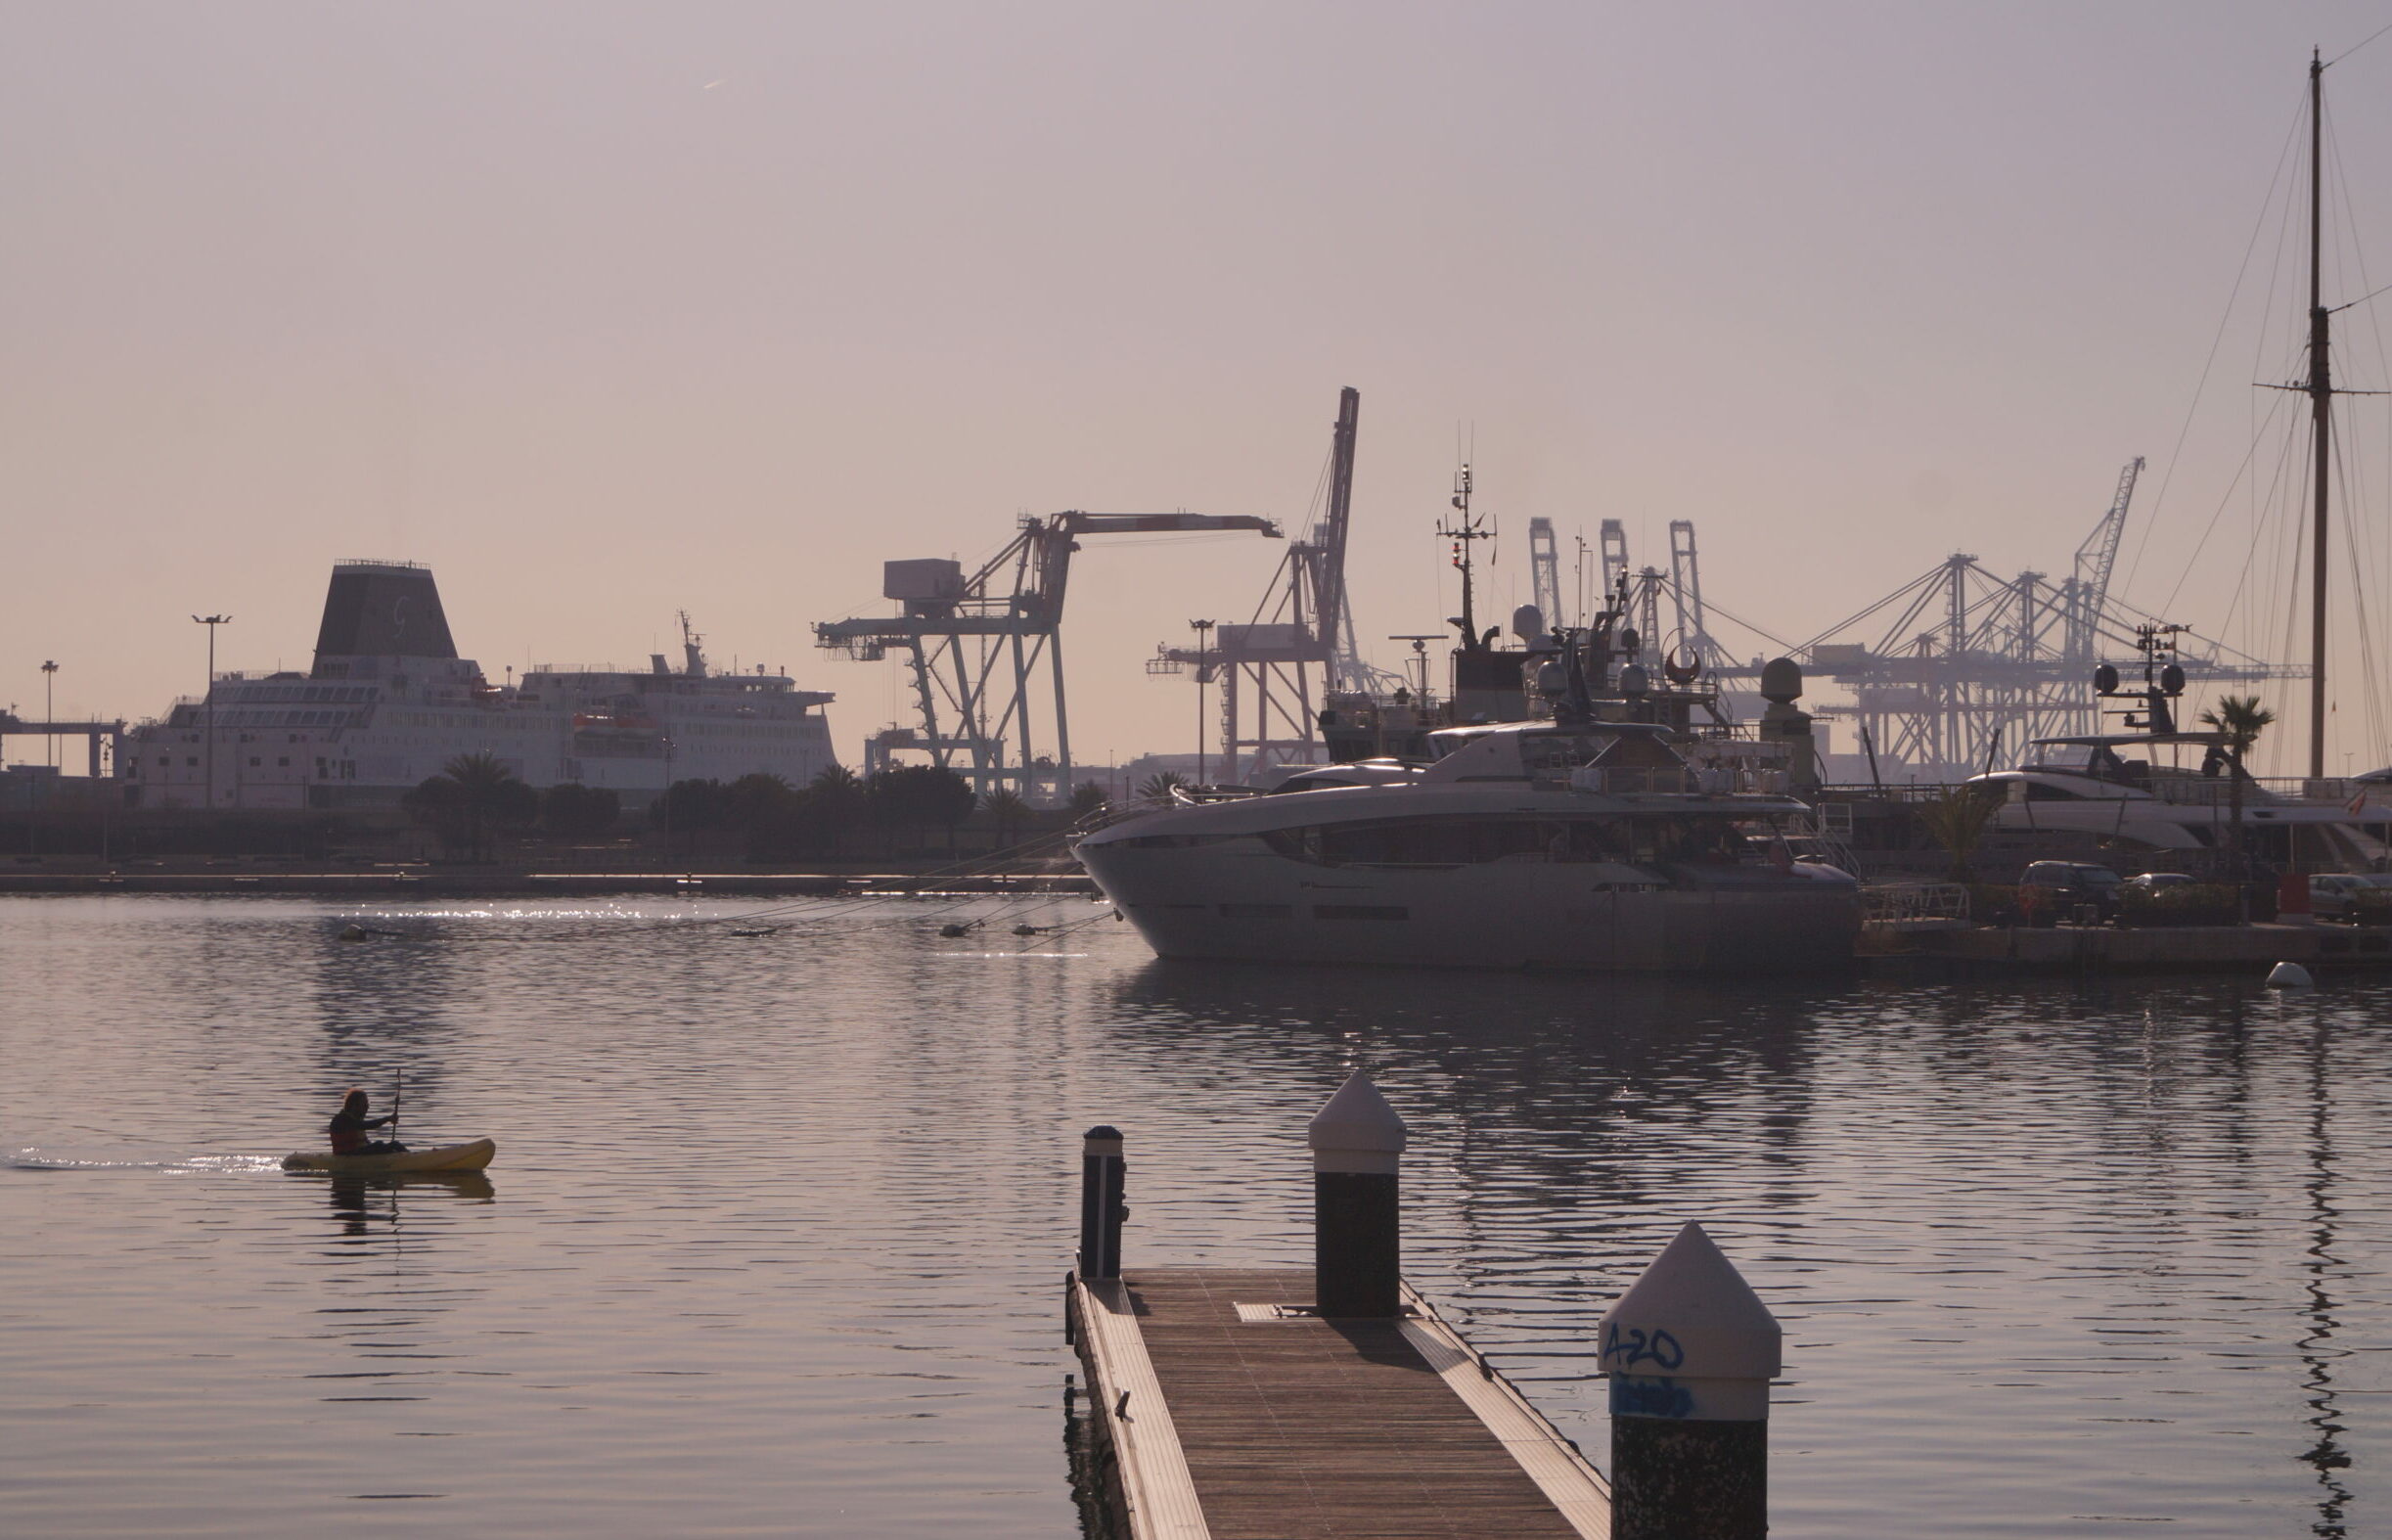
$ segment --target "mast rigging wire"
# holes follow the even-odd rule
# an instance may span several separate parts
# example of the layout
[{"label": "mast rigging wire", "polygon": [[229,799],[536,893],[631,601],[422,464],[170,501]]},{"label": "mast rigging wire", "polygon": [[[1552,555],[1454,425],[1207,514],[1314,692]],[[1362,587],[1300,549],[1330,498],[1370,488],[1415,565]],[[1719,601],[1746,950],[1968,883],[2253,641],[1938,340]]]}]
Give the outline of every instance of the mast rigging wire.
[{"label": "mast rigging wire", "polygon": [[2323,68],[2331,68],[2384,35],[2387,31],[2392,31],[2392,23],[2389,23],[2356,44],[2336,55],[2333,59],[2325,61]]},{"label": "mast rigging wire", "polygon": [[2297,138],[2304,112],[2296,110],[2264,198],[2234,283],[2161,478],[2160,486],[2149,504],[2145,523],[2128,566],[2124,586],[2131,586],[2165,500],[2195,415],[2248,272],[2251,257],[2284,176],[2284,169]]}]

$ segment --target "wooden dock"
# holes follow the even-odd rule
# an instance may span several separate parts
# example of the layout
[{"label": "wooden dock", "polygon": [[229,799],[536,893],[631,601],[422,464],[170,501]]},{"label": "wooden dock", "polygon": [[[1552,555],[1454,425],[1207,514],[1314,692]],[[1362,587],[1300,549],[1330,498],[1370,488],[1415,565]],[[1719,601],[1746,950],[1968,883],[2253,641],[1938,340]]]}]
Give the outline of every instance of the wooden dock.
[{"label": "wooden dock", "polygon": [[1071,1284],[1069,1329],[1086,1370],[1097,1435],[1109,1447],[1107,1494],[1131,1540],[1453,1540],[1609,1537],[1609,1490],[1595,1467],[1409,1287],[1400,1318],[1326,1321],[1311,1312],[1313,1271],[1138,1267],[1118,1279]]}]

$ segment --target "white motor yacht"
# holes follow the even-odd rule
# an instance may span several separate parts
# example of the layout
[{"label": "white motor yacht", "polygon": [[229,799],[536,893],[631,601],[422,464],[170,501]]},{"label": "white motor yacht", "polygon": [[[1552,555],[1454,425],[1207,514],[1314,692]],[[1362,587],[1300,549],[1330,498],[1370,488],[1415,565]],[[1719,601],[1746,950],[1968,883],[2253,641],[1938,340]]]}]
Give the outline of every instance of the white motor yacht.
[{"label": "white motor yacht", "polygon": [[1162,957],[1504,968],[1709,972],[1829,969],[1849,961],[1862,916],[1857,882],[1842,870],[1794,858],[1787,837],[1807,826],[1808,809],[1759,770],[1686,764],[1665,727],[1643,722],[1529,722],[1452,728],[1428,735],[1433,761],[1423,766],[1336,766],[1337,774],[1296,778],[1282,792],[1207,800],[1202,794],[1132,813],[1081,838],[1076,851],[1092,878]]},{"label": "white motor yacht", "polygon": [[[2369,864],[2386,853],[2369,824],[2380,828],[2390,813],[2367,807],[2364,788],[2348,802],[2331,795],[2290,795],[2234,770],[2223,734],[2170,732],[2094,735],[2035,739],[2018,766],[1972,778],[1968,784],[2000,794],[1994,827],[2010,832],[2084,834],[2104,842],[2167,853],[2231,850],[2238,805],[2246,852],[2275,864]],[[2320,791],[2341,792],[2342,784],[2325,784]]]}]

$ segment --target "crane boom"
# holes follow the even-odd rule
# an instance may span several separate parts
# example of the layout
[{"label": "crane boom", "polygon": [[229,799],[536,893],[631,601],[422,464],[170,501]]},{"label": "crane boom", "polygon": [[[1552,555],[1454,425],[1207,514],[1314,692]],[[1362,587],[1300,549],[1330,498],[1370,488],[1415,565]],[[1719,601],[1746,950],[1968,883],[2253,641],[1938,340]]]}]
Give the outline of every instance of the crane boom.
[{"label": "crane boom", "polygon": [[2110,507],[2077,550],[2067,596],[2068,627],[2065,641],[2071,659],[2081,662],[2091,661],[2096,638],[2107,609],[2109,590],[2134,490],[2145,461],[2139,455],[2123,467]]},{"label": "crane boom", "polygon": [[2143,456],[2137,456],[2122,469],[2111,507],[2075,555],[2075,575],[2086,584],[2097,611],[2105,602],[2137,480],[2145,463]]},{"label": "crane boom", "polygon": [[1332,670],[1346,666],[1351,651],[1344,567],[1348,537],[1359,409],[1359,391],[1351,386],[1341,389],[1339,413],[1333,430],[1327,516],[1323,523],[1311,532],[1315,636],[1335,660]]}]

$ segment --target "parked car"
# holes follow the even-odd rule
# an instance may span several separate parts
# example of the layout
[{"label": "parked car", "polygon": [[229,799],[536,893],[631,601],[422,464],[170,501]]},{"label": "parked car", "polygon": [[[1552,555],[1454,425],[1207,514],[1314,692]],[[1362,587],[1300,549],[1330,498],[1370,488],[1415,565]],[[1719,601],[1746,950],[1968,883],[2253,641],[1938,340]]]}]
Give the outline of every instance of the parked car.
[{"label": "parked car", "polygon": [[2099,865],[2059,861],[2037,861],[2027,866],[2018,885],[2019,902],[2044,923],[2056,923],[2069,909],[2090,904],[2104,922],[2115,915],[2121,880],[2114,871]]},{"label": "parked car", "polygon": [[2120,886],[2122,890],[2138,890],[2145,892],[2156,892],[2165,888],[2197,885],[2198,880],[2187,874],[2170,872],[2146,872],[2128,879]]},{"label": "parked car", "polygon": [[2308,879],[2312,913],[2319,919],[2356,920],[2361,909],[2378,912],[2392,911],[2392,874],[2314,874]]}]

